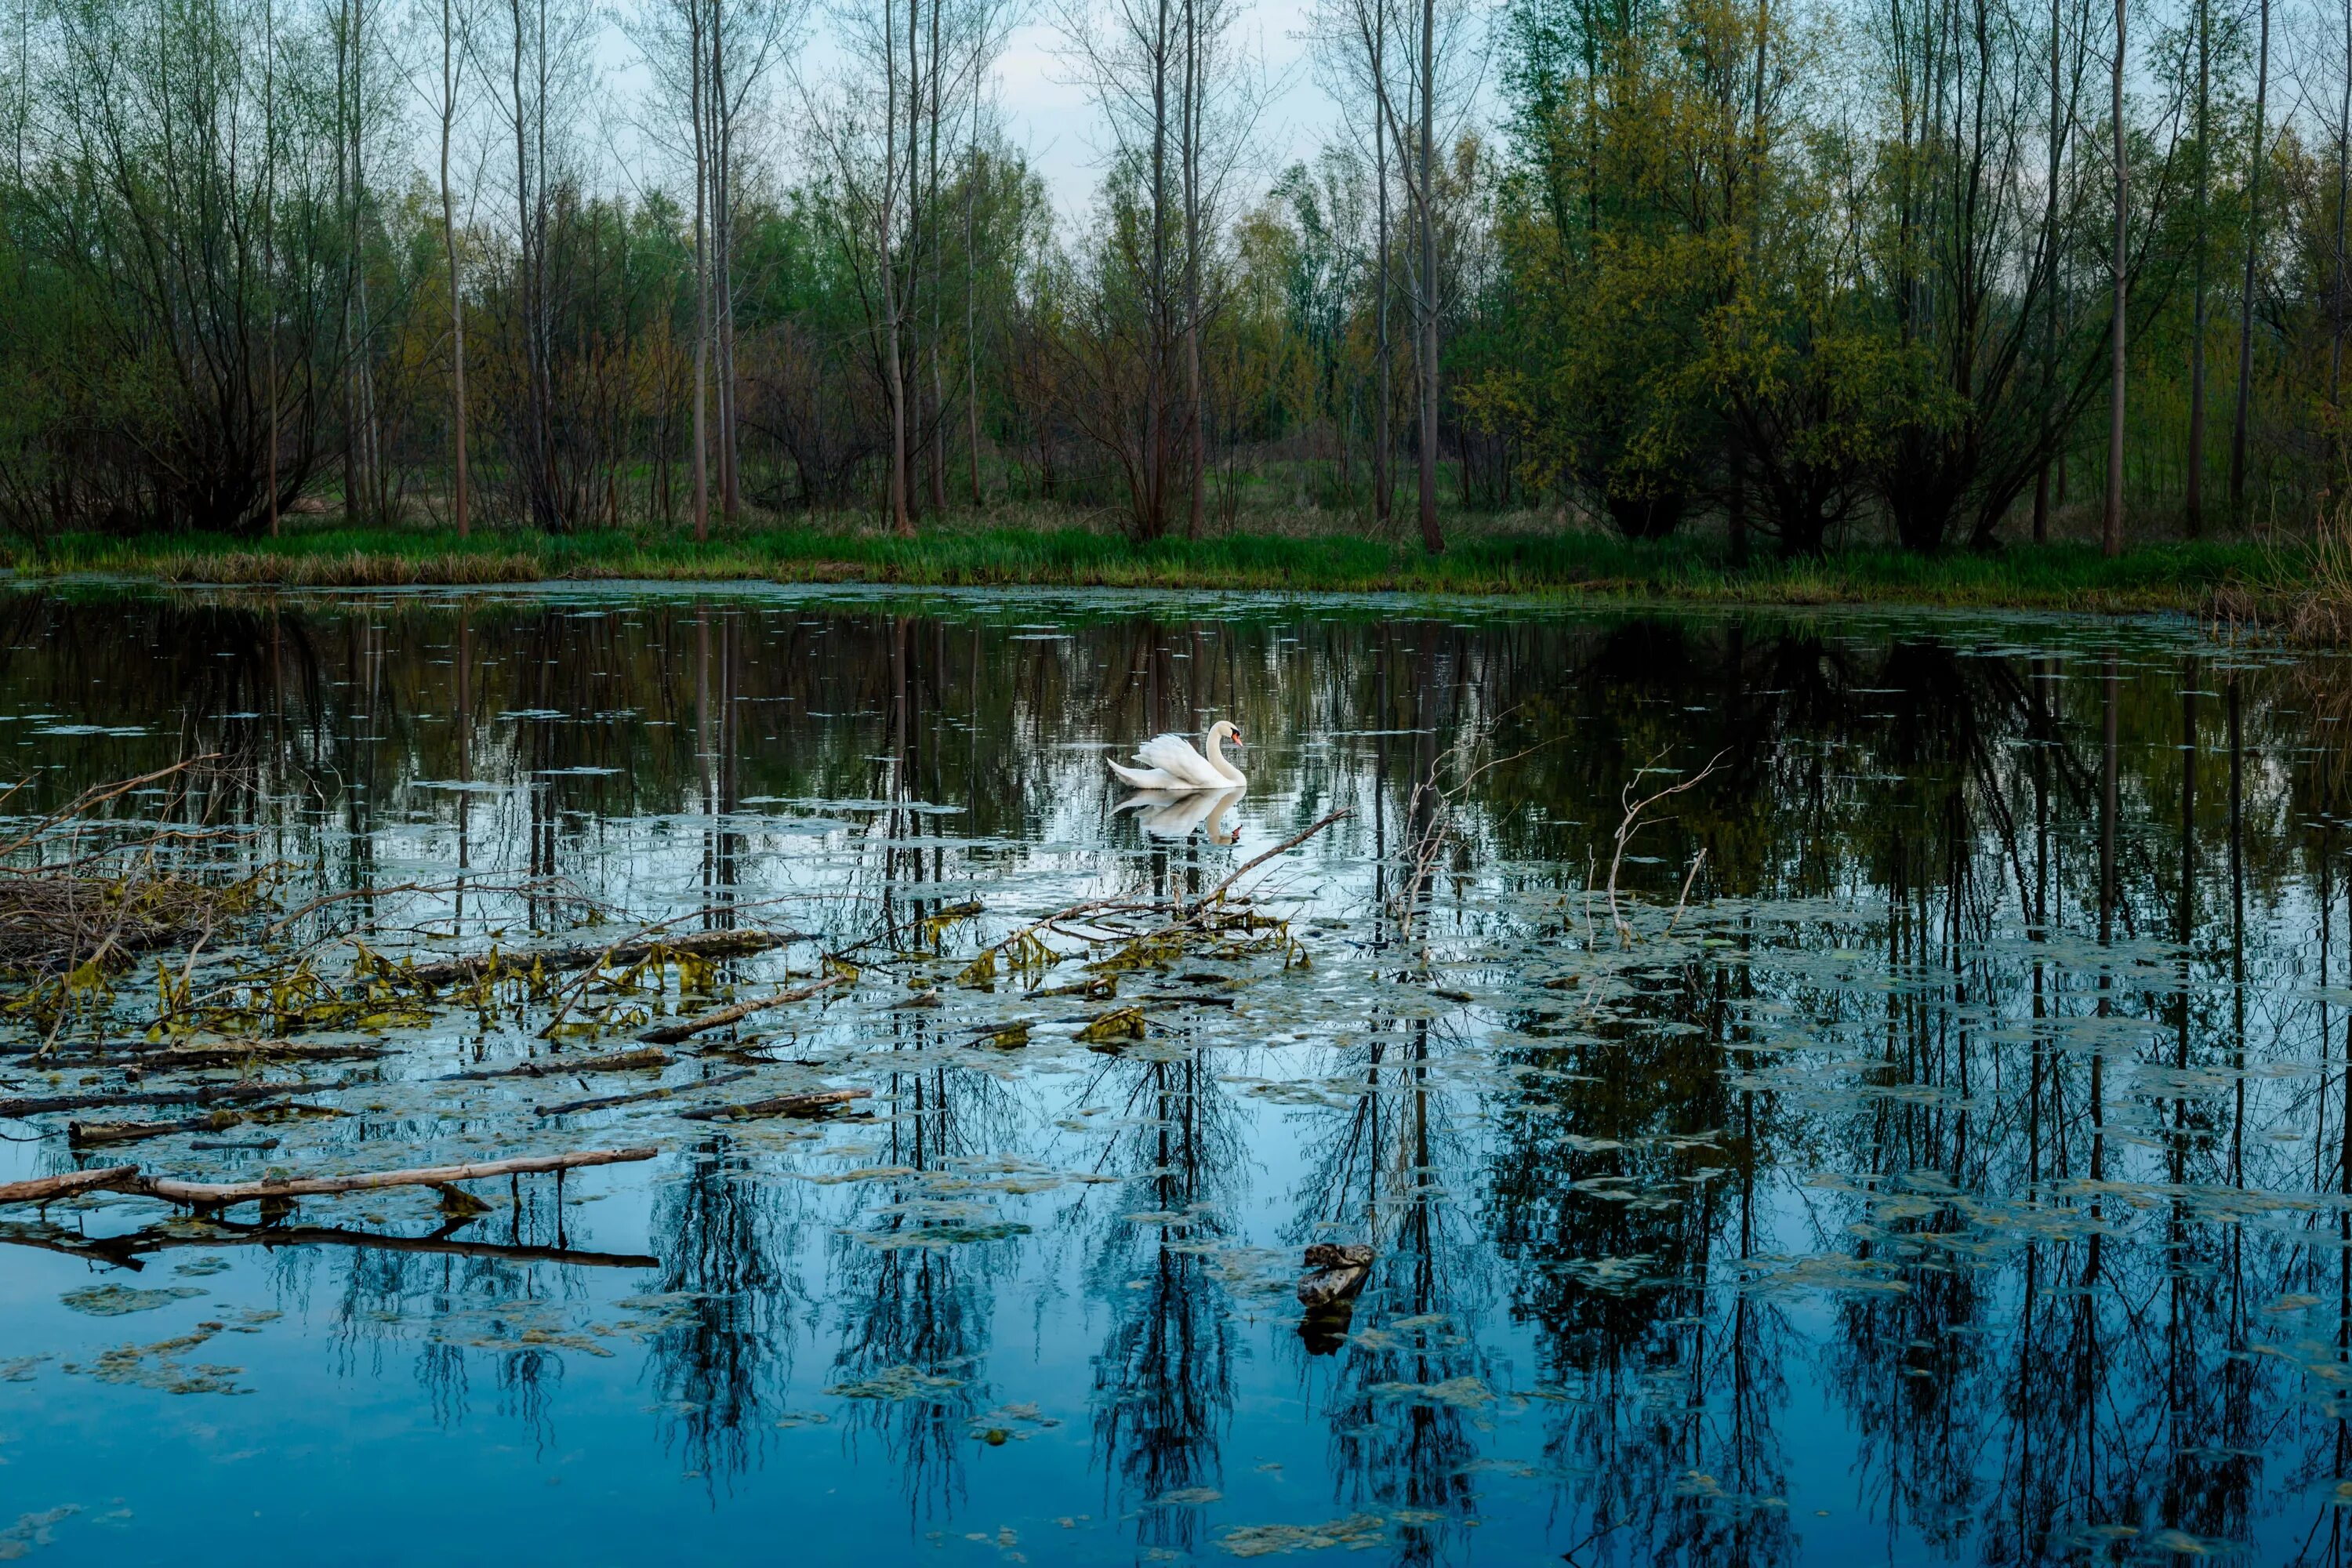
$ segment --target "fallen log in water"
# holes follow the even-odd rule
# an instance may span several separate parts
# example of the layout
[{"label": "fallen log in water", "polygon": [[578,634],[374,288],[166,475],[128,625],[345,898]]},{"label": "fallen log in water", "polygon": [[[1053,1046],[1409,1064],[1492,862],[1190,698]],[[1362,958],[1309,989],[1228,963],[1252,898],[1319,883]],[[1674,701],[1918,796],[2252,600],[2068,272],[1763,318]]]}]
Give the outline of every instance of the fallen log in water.
[{"label": "fallen log in water", "polygon": [[745,1068],[697,1080],[691,1084],[658,1087],[640,1091],[592,1098],[533,1108],[534,1114],[542,1117],[578,1113],[652,1100],[673,1098],[682,1092],[735,1082],[754,1076],[753,1069]]},{"label": "fallen log in water", "polygon": [[802,1118],[825,1115],[855,1100],[870,1096],[871,1090],[862,1088],[829,1089],[782,1096],[744,1104],[702,1107],[679,1112],[681,1119],[694,1121],[731,1121],[784,1117]]},{"label": "fallen log in water", "polygon": [[136,1164],[92,1169],[0,1185],[0,1205],[47,1202],[89,1191],[111,1188],[137,1179],[140,1173]]},{"label": "fallen log in water", "polygon": [[753,955],[805,938],[805,932],[751,930],[701,931],[619,944],[592,943],[556,948],[502,950],[430,963],[404,966],[383,962],[383,968],[366,967],[353,975],[355,983],[380,976],[418,985],[439,985],[484,978],[494,973],[528,974],[535,966],[542,972],[572,971],[606,963],[626,965],[643,962],[658,951],[677,955],[709,959]]},{"label": "fallen log in water", "polygon": [[94,1259],[135,1271],[143,1269],[142,1255],[171,1250],[223,1247],[341,1246],[365,1249],[526,1262],[551,1262],[592,1267],[650,1269],[661,1267],[658,1258],[575,1249],[561,1247],[463,1240],[442,1235],[407,1237],[323,1226],[231,1226],[216,1221],[219,1229],[193,1233],[175,1221],[173,1229],[93,1238],[51,1226],[0,1225],[0,1245],[20,1245]]},{"label": "fallen log in water", "polygon": [[656,1047],[568,1060],[531,1060],[503,1068],[470,1070],[444,1075],[439,1081],[486,1080],[510,1078],[567,1077],[592,1072],[667,1068],[675,1059]]},{"label": "fallen log in water", "polygon": [[676,1045],[697,1035],[724,1026],[762,1011],[808,999],[855,979],[855,974],[837,973],[806,985],[762,999],[738,1003],[690,1018],[655,1027],[638,1036],[639,1040],[655,1045]]},{"label": "fallen log in water", "polygon": [[1331,1308],[1351,1300],[1367,1280],[1375,1256],[1370,1246],[1318,1243],[1307,1248],[1304,1259],[1311,1271],[1302,1277],[1297,1288],[1297,1299],[1311,1310]]},{"label": "fallen log in water", "polygon": [[390,1053],[385,1047],[355,1043],[334,1045],[305,1044],[257,1038],[118,1052],[50,1056],[37,1064],[61,1068],[125,1067],[149,1072],[241,1066],[247,1063],[318,1062],[379,1059]]},{"label": "fallen log in water", "polygon": [[0,1204],[48,1201],[80,1192],[108,1190],[152,1196],[197,1208],[215,1208],[250,1201],[322,1195],[414,1185],[438,1186],[458,1182],[650,1160],[660,1152],[656,1146],[511,1158],[470,1163],[318,1177],[269,1179],[235,1184],[209,1184],[142,1175],[137,1166],[121,1166],[0,1186]]},{"label": "fallen log in water", "polygon": [[222,1108],[195,1118],[151,1121],[70,1121],[68,1128],[68,1143],[76,1147],[122,1143],[189,1132],[226,1131],[252,1119],[249,1113]]},{"label": "fallen log in water", "polygon": [[257,1200],[331,1194],[413,1185],[433,1186],[491,1177],[551,1172],[653,1159],[660,1151],[652,1146],[550,1155],[528,1156],[461,1164],[324,1177],[291,1178],[230,1184],[206,1184],[143,1176],[121,1188],[196,1207],[215,1207]]},{"label": "fallen log in water", "polygon": [[322,1084],[272,1083],[195,1084],[155,1089],[0,1100],[0,1118],[18,1119],[46,1113],[150,1105],[187,1104],[205,1105],[235,1103],[292,1092],[325,1092],[350,1087],[341,1081]]}]

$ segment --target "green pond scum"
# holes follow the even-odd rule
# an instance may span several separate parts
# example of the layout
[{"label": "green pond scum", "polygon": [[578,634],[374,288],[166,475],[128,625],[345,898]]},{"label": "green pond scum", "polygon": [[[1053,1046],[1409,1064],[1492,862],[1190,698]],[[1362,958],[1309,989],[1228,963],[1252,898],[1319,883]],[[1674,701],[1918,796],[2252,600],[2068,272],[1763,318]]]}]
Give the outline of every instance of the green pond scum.
[{"label": "green pond scum", "polygon": [[[0,1207],[0,1562],[1130,1563],[1274,1560],[1414,1564],[2345,1563],[2352,1546],[2352,666],[2339,657],[2213,640],[2190,619],[1274,595],[620,584],[308,590],[20,582],[0,611],[0,1187],[98,1171],[95,1186]],[[1134,800],[1104,761],[1223,717],[1249,738],[1231,799]]]}]

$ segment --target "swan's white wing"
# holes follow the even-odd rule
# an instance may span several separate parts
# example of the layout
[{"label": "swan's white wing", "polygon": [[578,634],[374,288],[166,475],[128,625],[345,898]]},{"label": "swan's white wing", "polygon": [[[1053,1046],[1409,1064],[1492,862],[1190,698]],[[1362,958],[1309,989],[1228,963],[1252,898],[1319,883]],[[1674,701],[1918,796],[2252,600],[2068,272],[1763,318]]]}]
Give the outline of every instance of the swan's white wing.
[{"label": "swan's white wing", "polygon": [[1121,782],[1132,788],[1148,792],[1183,792],[1193,787],[1189,782],[1157,768],[1140,769],[1131,768],[1106,759],[1108,766]]},{"label": "swan's white wing", "polygon": [[1142,743],[1137,750],[1137,760],[1184,782],[1192,788],[1224,788],[1230,782],[1218,773],[1206,758],[1181,736],[1164,733]]}]

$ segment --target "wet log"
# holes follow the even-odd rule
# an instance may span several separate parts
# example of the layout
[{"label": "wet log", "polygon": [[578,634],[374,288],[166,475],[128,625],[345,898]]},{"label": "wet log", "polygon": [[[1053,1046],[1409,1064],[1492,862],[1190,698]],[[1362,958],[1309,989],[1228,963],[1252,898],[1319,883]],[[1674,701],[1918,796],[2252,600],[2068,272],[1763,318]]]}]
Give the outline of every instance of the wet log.
[{"label": "wet log", "polygon": [[0,1205],[47,1202],[89,1191],[112,1188],[138,1178],[138,1167],[133,1164],[81,1171],[11,1184],[0,1184]]},{"label": "wet log", "polygon": [[679,1113],[682,1119],[695,1121],[731,1121],[784,1117],[807,1118],[826,1115],[853,1100],[870,1096],[871,1090],[862,1088],[821,1090],[783,1096],[742,1104],[700,1107]]},{"label": "wet log", "polygon": [[327,1084],[276,1083],[194,1084],[153,1089],[0,1100],[0,1118],[18,1119],[44,1113],[171,1104],[232,1104],[293,1092],[320,1092],[349,1087],[341,1082]]},{"label": "wet log", "polygon": [[1300,1279],[1297,1288],[1297,1300],[1311,1311],[1328,1309],[1351,1301],[1367,1281],[1375,1253],[1370,1246],[1319,1243],[1307,1248],[1304,1259],[1310,1271]]},{"label": "wet log", "polygon": [[638,1036],[639,1040],[655,1045],[677,1045],[697,1035],[719,1028],[763,1011],[805,1000],[855,980],[854,974],[838,973],[811,984],[762,999],[738,1003],[690,1018],[655,1027]]},{"label": "wet log", "polygon": [[249,1121],[248,1113],[223,1109],[195,1118],[151,1121],[72,1121],[68,1124],[68,1143],[76,1147],[124,1143],[184,1133],[226,1131]]},{"label": "wet log", "polygon": [[143,1269],[143,1255],[192,1248],[257,1246],[274,1250],[281,1247],[333,1246],[394,1252],[638,1269],[658,1268],[661,1260],[651,1256],[608,1253],[551,1246],[462,1240],[447,1236],[404,1237],[324,1226],[233,1226],[215,1221],[222,1229],[195,1233],[183,1228],[94,1238],[52,1226],[0,1225],[0,1245],[26,1246],[100,1261],[135,1271]]},{"label": "wet log", "polygon": [[642,1102],[674,1098],[680,1093],[735,1082],[754,1076],[753,1069],[746,1068],[699,1079],[690,1084],[661,1087],[634,1092],[590,1098],[551,1105],[534,1106],[534,1115],[544,1117],[580,1113]]},{"label": "wet log", "polygon": [[[392,968],[391,977],[408,984],[432,986],[477,980],[494,973],[528,974],[535,965],[543,973],[577,970],[605,963],[625,966],[646,961],[658,950],[678,955],[711,959],[754,955],[806,937],[804,933],[781,931],[751,930],[690,932],[621,944],[588,943],[563,947],[498,951],[425,964]],[[380,972],[371,969],[353,974],[354,984],[376,977]]]},{"label": "wet log", "polygon": [[567,1077],[592,1072],[618,1071],[665,1068],[674,1064],[674,1058],[657,1048],[646,1048],[595,1057],[564,1060],[551,1059],[528,1061],[502,1068],[463,1071],[442,1076],[440,1081],[485,1080],[512,1078]]},{"label": "wet log", "polygon": [[198,1208],[218,1207],[251,1201],[331,1194],[414,1185],[430,1186],[493,1177],[551,1172],[653,1159],[660,1152],[655,1146],[504,1159],[461,1164],[309,1178],[288,1178],[229,1184],[205,1184],[133,1174],[114,1187]]},{"label": "wet log", "polygon": [[356,1041],[342,1047],[317,1047],[286,1039],[232,1039],[209,1047],[165,1047],[158,1051],[142,1051],[113,1058],[114,1065],[129,1065],[144,1072],[168,1072],[175,1068],[234,1068],[241,1063],[367,1063],[392,1053],[384,1047],[363,1047]]}]

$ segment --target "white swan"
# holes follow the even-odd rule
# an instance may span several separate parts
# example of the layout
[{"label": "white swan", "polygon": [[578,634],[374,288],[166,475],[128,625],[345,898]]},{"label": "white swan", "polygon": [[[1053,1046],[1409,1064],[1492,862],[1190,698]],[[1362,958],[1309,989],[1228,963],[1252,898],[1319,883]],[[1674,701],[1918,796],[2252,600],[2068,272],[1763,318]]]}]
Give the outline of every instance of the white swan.
[{"label": "white swan", "polygon": [[1172,734],[1160,735],[1139,745],[1135,760],[1143,766],[1131,768],[1111,761],[1108,768],[1122,782],[1137,789],[1172,791],[1220,790],[1246,785],[1247,779],[1222,755],[1222,742],[1229,738],[1237,745],[1244,744],[1240,731],[1230,721],[1220,720],[1210,728],[1205,738],[1205,756],[1182,737]]},{"label": "white swan", "polygon": [[1229,844],[1236,837],[1234,829],[1221,826],[1223,816],[1244,792],[1238,785],[1216,791],[1198,790],[1182,791],[1146,790],[1131,795],[1114,808],[1114,813],[1134,811],[1145,834],[1152,838],[1181,840],[1201,830],[1212,844]]}]

